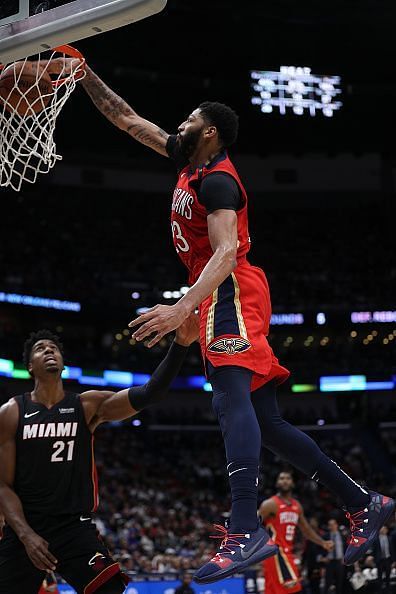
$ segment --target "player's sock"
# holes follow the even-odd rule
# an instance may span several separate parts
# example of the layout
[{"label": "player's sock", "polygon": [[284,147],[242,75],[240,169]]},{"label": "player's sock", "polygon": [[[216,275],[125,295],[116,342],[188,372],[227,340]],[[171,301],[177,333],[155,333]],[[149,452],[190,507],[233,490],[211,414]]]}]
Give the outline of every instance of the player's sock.
[{"label": "player's sock", "polygon": [[312,438],[287,422],[280,416],[276,395],[276,387],[273,381],[252,393],[252,401],[260,426],[264,445],[269,449],[315,480],[319,481],[340,498],[346,506],[365,506],[369,500],[368,492],[354,481],[327,456],[323,452]]},{"label": "player's sock", "polygon": [[[257,502],[258,480],[258,460],[252,460],[238,459],[227,464],[227,469],[231,491],[232,501],[232,514],[229,529],[231,533],[251,532],[257,529],[258,522],[257,517]],[[252,511],[254,504],[254,515]]]},{"label": "player's sock", "polygon": [[227,472],[230,484],[232,502],[231,519],[229,528],[230,532],[249,532],[257,529],[258,470],[261,445],[261,436],[260,429],[251,400],[250,390],[252,373],[247,369],[231,366],[216,368],[209,366],[209,375],[213,390],[213,408],[217,415],[222,431],[225,446],[227,462]]}]

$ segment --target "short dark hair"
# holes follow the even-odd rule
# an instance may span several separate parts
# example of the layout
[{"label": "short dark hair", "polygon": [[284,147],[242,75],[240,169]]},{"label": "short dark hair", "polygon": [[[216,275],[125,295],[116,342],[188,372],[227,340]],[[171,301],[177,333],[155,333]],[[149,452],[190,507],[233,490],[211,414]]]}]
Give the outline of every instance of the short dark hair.
[{"label": "short dark hair", "polygon": [[206,101],[200,104],[198,108],[206,120],[216,127],[221,141],[224,147],[227,147],[233,144],[237,140],[239,125],[239,118],[235,111],[227,105],[217,102]]},{"label": "short dark hair", "polygon": [[285,469],[278,472],[277,476],[277,480],[278,480],[281,474],[286,474],[290,476],[290,478],[294,480],[293,474],[292,471]]},{"label": "short dark hair", "polygon": [[26,368],[28,368],[30,362],[31,354],[33,347],[38,341],[43,340],[49,340],[53,342],[57,347],[63,356],[64,354],[63,345],[59,337],[49,330],[43,329],[36,332],[32,332],[27,339],[24,344],[23,357],[23,361]]}]

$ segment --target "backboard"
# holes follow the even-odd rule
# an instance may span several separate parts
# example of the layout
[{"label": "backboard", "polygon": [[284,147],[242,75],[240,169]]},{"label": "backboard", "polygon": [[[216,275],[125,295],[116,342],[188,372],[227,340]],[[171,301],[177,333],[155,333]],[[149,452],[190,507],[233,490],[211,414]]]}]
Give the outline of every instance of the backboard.
[{"label": "backboard", "polygon": [[0,0],[0,63],[7,63],[40,53],[57,46],[70,43],[138,21],[159,12],[165,7],[167,0]]}]

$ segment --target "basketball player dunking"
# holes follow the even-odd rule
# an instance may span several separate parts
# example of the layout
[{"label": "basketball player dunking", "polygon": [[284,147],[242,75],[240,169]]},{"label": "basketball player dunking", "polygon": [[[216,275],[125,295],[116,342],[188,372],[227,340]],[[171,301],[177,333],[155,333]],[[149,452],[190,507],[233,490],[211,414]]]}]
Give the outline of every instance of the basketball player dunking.
[{"label": "basketball player dunking", "polygon": [[322,538],[309,524],[305,517],[301,504],[291,496],[294,485],[291,473],[287,472],[280,472],[277,478],[276,485],[278,491],[276,495],[262,502],[259,509],[259,514],[264,524],[271,534],[279,549],[277,554],[263,562],[265,581],[265,594],[290,594],[302,591],[301,579],[294,555],[294,543],[297,526],[300,529],[305,538],[329,551],[333,548],[333,543]]},{"label": "basketball player dunking", "polygon": [[93,449],[93,434],[98,425],[106,421],[127,419],[164,396],[179,371],[190,343],[198,338],[198,322],[191,315],[178,330],[169,351],[146,385],[123,390],[117,393],[93,390],[79,394],[64,392],[61,376],[63,368],[63,349],[58,337],[47,331],[40,331],[31,335],[25,344],[24,357],[27,368],[34,379],[34,387],[32,392],[17,396],[0,408],[0,509],[4,513],[6,524],[3,538],[0,542],[0,594],[36,594],[48,571],[56,571],[80,594],[121,594],[125,589],[125,581],[120,569],[99,537],[90,515],[98,508],[98,488]]},{"label": "basketball player dunking", "polygon": [[[282,419],[277,406],[276,386],[288,378],[290,372],[280,365],[267,341],[271,312],[269,287],[263,270],[250,264],[247,257],[250,247],[248,227],[248,195],[226,150],[237,139],[238,117],[230,107],[218,102],[204,102],[194,109],[180,125],[177,134],[171,135],[139,115],[104,83],[91,69],[87,67],[87,76],[81,83],[98,109],[116,126],[138,141],[175,162],[178,174],[171,204],[171,220],[174,245],[177,253],[189,271],[190,290],[174,306],[158,305],[132,322],[137,341],[150,337],[149,346],[153,346],[166,334],[179,326],[192,310],[199,306],[201,350],[207,374],[213,389],[213,406],[223,433],[232,501],[230,526],[218,528],[221,543],[215,556],[201,567],[194,576],[195,582],[208,583],[221,579],[275,554],[278,548],[257,520],[258,472],[261,442],[297,468],[324,484],[339,496],[347,508],[351,524],[352,538],[344,560],[349,564],[360,558],[378,534],[379,529],[394,510],[394,502],[390,498],[368,490],[357,484],[323,453],[311,438]],[[68,70],[71,61],[58,61],[53,67]]]}]

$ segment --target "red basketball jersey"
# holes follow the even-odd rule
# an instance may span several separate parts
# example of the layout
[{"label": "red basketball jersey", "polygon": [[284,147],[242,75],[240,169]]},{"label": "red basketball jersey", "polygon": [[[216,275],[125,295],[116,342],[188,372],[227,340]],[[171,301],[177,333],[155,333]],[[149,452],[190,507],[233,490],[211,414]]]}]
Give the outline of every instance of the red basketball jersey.
[{"label": "red basketball jersey", "polygon": [[271,531],[273,540],[282,548],[285,553],[292,553],[294,545],[295,535],[301,512],[301,507],[299,503],[296,499],[291,499],[289,503],[276,495],[272,497],[276,502],[278,511],[275,517],[267,518],[264,523],[267,528]]},{"label": "red basketball jersey", "polygon": [[237,212],[238,245],[237,258],[239,262],[243,261],[250,248],[250,241],[248,229],[247,195],[235,168],[225,151],[218,159],[206,166],[200,166],[192,173],[189,164],[179,172],[177,183],[173,194],[171,220],[173,240],[176,251],[183,263],[189,269],[189,283],[194,283],[213,254],[209,239],[206,207],[198,202],[197,192],[204,177],[215,172],[225,172],[234,178],[240,189],[242,201],[242,207]]}]

